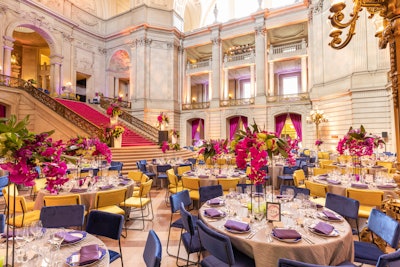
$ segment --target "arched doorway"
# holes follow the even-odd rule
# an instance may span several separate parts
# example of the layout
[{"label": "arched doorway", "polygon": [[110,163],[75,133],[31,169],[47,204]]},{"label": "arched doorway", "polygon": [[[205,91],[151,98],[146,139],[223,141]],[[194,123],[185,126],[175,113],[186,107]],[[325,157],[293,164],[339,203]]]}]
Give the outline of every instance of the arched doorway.
[{"label": "arched doorway", "polygon": [[302,142],[302,124],[301,115],[296,113],[286,113],[284,114],[280,114],[275,116],[275,130],[277,134],[281,137],[284,137],[293,139],[297,139]]},{"label": "arched doorway", "polygon": [[188,139],[189,141],[190,139],[190,144],[194,146],[200,146],[202,141],[203,139],[204,141],[204,119],[199,118],[195,118],[188,121],[189,130],[188,132],[190,135]]},{"label": "arched doorway", "polygon": [[229,118],[228,117],[227,124],[227,131],[229,140],[233,140],[235,138],[235,134],[240,130],[244,130],[243,131],[248,127],[248,118],[244,116],[237,116]]},{"label": "arched doorway", "polygon": [[121,100],[128,101],[129,95],[129,88],[130,80],[129,76],[130,68],[130,57],[127,51],[123,50],[117,50],[112,56],[110,60],[109,67],[109,72],[113,79],[114,84],[110,86],[109,97],[116,98],[120,98]]}]

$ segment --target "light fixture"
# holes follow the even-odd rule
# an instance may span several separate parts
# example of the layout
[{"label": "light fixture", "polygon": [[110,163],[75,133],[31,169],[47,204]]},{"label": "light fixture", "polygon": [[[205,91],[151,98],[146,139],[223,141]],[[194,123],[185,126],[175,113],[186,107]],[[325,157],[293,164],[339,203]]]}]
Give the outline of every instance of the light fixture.
[{"label": "light fixture", "polygon": [[306,119],[307,123],[312,124],[312,123],[316,125],[316,130],[317,140],[321,139],[320,138],[319,133],[319,126],[321,123],[328,122],[328,119],[325,117],[324,112],[323,110],[320,110],[317,108],[310,111],[310,117],[309,115]]},{"label": "light fixture", "polygon": [[[353,6],[347,22],[343,22],[345,15],[342,11],[345,9],[346,5],[343,0],[331,0],[331,5],[330,12],[332,13],[329,17],[331,24],[334,28],[328,35],[333,38],[329,44],[333,49],[341,49],[348,45],[355,33],[355,27],[361,11],[364,7],[370,15],[367,17],[370,19],[374,18],[375,31],[375,35],[379,40],[379,48],[384,49],[389,45],[390,61],[390,69],[389,78],[391,83],[393,99],[394,117],[394,131],[395,135],[394,142],[396,145],[396,151],[399,156],[400,154],[400,95],[399,91],[400,85],[400,78],[399,76],[400,68],[400,8],[399,1],[389,0],[353,0]],[[342,29],[348,28],[347,37],[343,40],[341,39]],[[397,158],[398,174],[400,177],[400,157]]]}]

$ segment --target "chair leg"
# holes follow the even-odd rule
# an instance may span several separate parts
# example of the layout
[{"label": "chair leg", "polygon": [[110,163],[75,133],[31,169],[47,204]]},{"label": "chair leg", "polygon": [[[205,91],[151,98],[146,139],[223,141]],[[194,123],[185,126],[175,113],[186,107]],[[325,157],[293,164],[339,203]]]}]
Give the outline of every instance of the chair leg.
[{"label": "chair leg", "polygon": [[[133,228],[125,227],[126,232],[127,234],[127,230],[144,230],[145,225],[144,224],[145,221],[152,221],[154,218],[152,203],[150,200],[150,203],[144,207],[142,207],[140,208],[141,214],[141,216],[137,217],[129,217],[129,214],[128,217],[126,220],[127,221],[138,218],[141,219],[142,223],[142,227],[140,228]],[[147,210],[147,214],[145,216],[144,212],[144,208],[145,209]],[[146,218],[151,215],[151,217],[150,218]]]}]

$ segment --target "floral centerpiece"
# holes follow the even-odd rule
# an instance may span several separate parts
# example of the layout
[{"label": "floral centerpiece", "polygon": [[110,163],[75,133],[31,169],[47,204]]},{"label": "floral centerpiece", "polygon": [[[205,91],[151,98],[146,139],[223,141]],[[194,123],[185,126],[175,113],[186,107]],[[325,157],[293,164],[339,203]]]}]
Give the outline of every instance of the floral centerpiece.
[{"label": "floral centerpiece", "polygon": [[111,103],[109,107],[107,109],[106,113],[111,117],[115,117],[121,115],[122,113],[121,107],[116,103]]},{"label": "floral centerpiece", "polygon": [[351,126],[349,130],[342,139],[340,139],[337,146],[337,150],[340,155],[347,153],[350,155],[355,157],[368,156],[372,155],[374,151],[374,148],[382,147],[385,143],[383,139],[376,135],[368,134],[362,124],[359,129],[354,129]]},{"label": "floral centerpiece", "polygon": [[169,121],[169,118],[166,113],[161,112],[157,117],[157,121],[156,126],[157,128],[163,130],[162,128],[167,125],[168,125]]},{"label": "floral centerpiece", "polygon": [[320,147],[323,143],[324,142],[320,139],[317,139],[315,142],[315,146]]},{"label": "floral centerpiece", "polygon": [[280,155],[287,159],[288,165],[295,165],[295,158],[292,150],[297,149],[297,140],[286,140],[278,137],[276,133],[264,131],[260,130],[255,122],[254,123],[251,130],[248,126],[245,131],[240,131],[235,137],[230,146],[234,149],[236,156],[236,163],[239,169],[246,169],[249,162],[250,164],[250,171],[249,178],[256,184],[262,184],[266,175],[266,171],[262,168],[268,164],[267,156],[272,161],[273,156]]},{"label": "floral centerpiece", "polygon": [[161,143],[161,148],[163,153],[166,153],[167,150],[172,150],[179,151],[180,149],[180,145],[177,141],[177,140],[180,136],[180,132],[174,129],[172,130],[170,130],[169,135],[168,141],[163,141],[162,145]]},{"label": "floral centerpiece", "polygon": [[112,131],[112,135],[114,138],[118,138],[125,132],[125,128],[119,125],[116,125]]},{"label": "floral centerpiece", "polygon": [[73,138],[67,141],[66,150],[65,154],[76,157],[83,158],[91,158],[101,156],[103,156],[108,163],[110,163],[112,158],[112,153],[108,146],[97,138],[87,138],[78,136],[77,138]]},{"label": "floral centerpiece", "polygon": [[215,160],[222,155],[228,153],[228,148],[227,143],[228,145],[228,140],[226,139],[220,139],[218,140],[210,140],[208,141],[204,140],[202,145],[201,145],[199,150],[198,153],[199,154],[204,156],[204,161],[206,162],[209,157],[213,160]]}]

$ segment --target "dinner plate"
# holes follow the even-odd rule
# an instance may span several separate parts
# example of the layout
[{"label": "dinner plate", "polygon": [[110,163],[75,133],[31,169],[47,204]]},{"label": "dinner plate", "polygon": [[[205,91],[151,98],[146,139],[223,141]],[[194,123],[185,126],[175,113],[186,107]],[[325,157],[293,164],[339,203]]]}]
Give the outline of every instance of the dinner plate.
[{"label": "dinner plate", "polygon": [[276,236],[275,235],[272,231],[271,235],[273,238],[279,241],[285,242],[288,243],[296,243],[302,240],[302,238],[292,239],[282,239]]},{"label": "dinner plate", "polygon": [[318,212],[317,215],[317,217],[325,221],[334,222],[342,222],[344,220],[343,217],[335,213],[336,217],[340,218],[337,220],[329,219],[326,215],[321,212]]},{"label": "dinner plate", "polygon": [[237,234],[241,234],[248,233],[252,230],[251,229],[250,227],[247,231],[240,231],[232,229],[231,229],[224,227],[226,231]]},{"label": "dinner plate", "polygon": [[205,212],[203,213],[205,217],[212,219],[217,219],[224,218],[226,215],[226,213],[222,211],[218,211],[220,212],[220,215],[218,216],[210,216],[205,213]]},{"label": "dinner plate", "polygon": [[87,233],[83,231],[70,231],[72,232],[67,232],[71,235],[76,236],[74,237],[79,237],[80,239],[74,242],[65,243],[64,240],[61,245],[61,246],[65,246],[72,245],[78,243],[84,239],[87,235]]},{"label": "dinner plate", "polygon": [[321,233],[317,231],[311,226],[309,228],[310,232],[314,233],[314,234],[326,237],[335,237],[339,236],[339,234],[338,230],[334,229],[332,231],[330,234],[327,234]]},{"label": "dinner plate", "polygon": [[220,200],[219,204],[210,204],[210,200],[209,200],[205,203],[209,206],[224,206],[225,204],[226,203],[222,200]]},{"label": "dinner plate", "polygon": [[83,265],[79,265],[79,251],[75,252],[69,256],[66,260],[66,264],[69,266],[90,266],[94,264],[98,263],[98,261],[102,260],[106,254],[106,250],[103,248],[99,247],[99,259],[91,263]]}]

